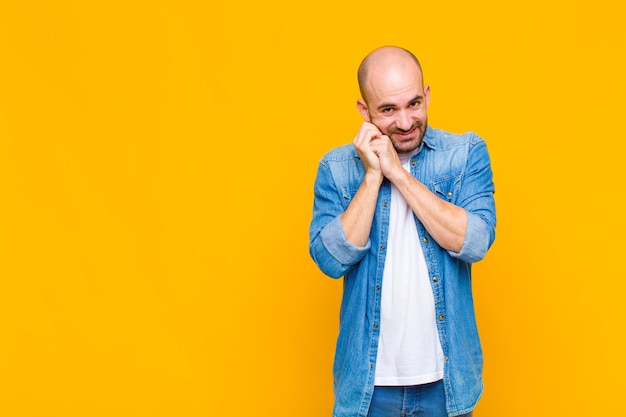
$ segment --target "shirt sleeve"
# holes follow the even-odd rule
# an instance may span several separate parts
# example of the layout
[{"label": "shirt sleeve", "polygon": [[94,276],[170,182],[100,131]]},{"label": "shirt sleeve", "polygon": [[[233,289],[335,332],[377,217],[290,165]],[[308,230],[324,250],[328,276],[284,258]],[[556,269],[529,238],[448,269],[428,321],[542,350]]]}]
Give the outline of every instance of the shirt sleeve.
[{"label": "shirt sleeve", "polygon": [[458,258],[466,262],[471,263],[482,260],[495,239],[495,230],[496,222],[493,175],[489,156],[485,141],[475,135],[470,143],[468,155],[468,161],[461,187],[461,196],[456,203],[467,211],[467,224],[464,242],[460,252],[448,251],[452,257]]},{"label": "shirt sleeve", "polygon": [[369,240],[364,247],[355,246],[347,240],[341,220],[341,216],[345,210],[342,201],[342,194],[338,191],[327,163],[322,161],[319,166],[314,188],[314,200],[313,215],[309,232],[310,241],[309,250],[311,256],[322,272],[331,277],[338,278],[342,276],[363,258],[372,245]]}]

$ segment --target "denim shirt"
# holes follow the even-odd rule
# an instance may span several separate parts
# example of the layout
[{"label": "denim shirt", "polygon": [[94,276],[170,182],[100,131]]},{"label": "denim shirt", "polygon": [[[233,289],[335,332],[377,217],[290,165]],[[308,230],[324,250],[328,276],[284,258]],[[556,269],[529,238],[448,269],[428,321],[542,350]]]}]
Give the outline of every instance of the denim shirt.
[{"label": "denim shirt", "polygon": [[[466,233],[461,251],[457,253],[441,248],[415,216],[415,222],[425,258],[434,297],[438,332],[444,355],[444,382],[447,411],[450,416],[466,413],[474,408],[483,391],[482,371],[483,359],[473,305],[471,278],[471,264],[482,259],[494,240],[496,219],[491,165],[485,142],[474,133],[453,134],[428,126],[418,153],[411,158],[411,174],[440,198],[465,209],[467,213]],[[382,281],[388,235],[391,188],[389,181],[385,179],[380,189],[369,240],[364,247],[358,247],[348,242],[342,227],[341,218],[361,184],[366,171],[352,144],[334,149],[324,156],[319,165],[314,190],[313,218],[310,227],[310,254],[322,272],[333,278],[344,277],[339,331],[333,368],[335,400],[333,417],[366,417],[373,392],[379,333]]]}]

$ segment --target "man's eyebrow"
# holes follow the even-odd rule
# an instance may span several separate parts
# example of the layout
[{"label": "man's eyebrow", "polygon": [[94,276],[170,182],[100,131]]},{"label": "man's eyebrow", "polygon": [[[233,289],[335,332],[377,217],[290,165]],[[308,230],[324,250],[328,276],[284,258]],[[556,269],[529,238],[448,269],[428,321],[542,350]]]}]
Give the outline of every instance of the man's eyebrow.
[{"label": "man's eyebrow", "polygon": [[[381,110],[385,108],[392,108],[397,107],[397,105],[393,103],[384,103],[378,106],[377,105],[377,110]],[[423,95],[419,94],[410,100],[409,99],[409,103],[416,102],[414,101],[419,101],[423,99]]]},{"label": "man's eyebrow", "polygon": [[379,110],[381,110],[385,108],[391,108],[396,107],[396,105],[392,103],[383,103],[376,108]]}]

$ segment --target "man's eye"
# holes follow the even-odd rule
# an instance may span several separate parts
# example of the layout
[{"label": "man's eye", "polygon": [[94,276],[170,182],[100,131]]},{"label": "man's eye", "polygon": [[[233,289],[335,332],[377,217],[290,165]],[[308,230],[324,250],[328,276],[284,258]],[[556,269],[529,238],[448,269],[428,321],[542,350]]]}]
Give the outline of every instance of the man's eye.
[{"label": "man's eye", "polygon": [[390,113],[394,110],[390,108],[383,108],[382,111],[384,113]]},{"label": "man's eye", "polygon": [[418,107],[420,103],[420,102],[416,100],[417,101],[414,101],[410,102],[410,106],[413,107]]}]

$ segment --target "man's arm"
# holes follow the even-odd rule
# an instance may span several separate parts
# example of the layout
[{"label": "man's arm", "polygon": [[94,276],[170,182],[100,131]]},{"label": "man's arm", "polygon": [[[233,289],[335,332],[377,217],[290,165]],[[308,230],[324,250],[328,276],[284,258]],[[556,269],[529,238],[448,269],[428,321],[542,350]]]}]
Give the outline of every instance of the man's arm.
[{"label": "man's arm", "polygon": [[338,278],[343,275],[363,258],[369,249],[369,236],[378,198],[378,194],[383,178],[378,161],[378,157],[371,151],[369,144],[373,138],[381,134],[376,127],[368,123],[364,123],[357,134],[353,143],[366,170],[365,177],[345,211],[341,201],[341,195],[336,188],[331,171],[326,163],[321,163],[318,172],[315,185],[315,197],[313,211],[313,217],[309,233],[310,241],[309,250],[313,259],[321,270],[326,274],[332,277]]},{"label": "man's arm", "polygon": [[397,188],[429,233],[442,248],[459,253],[463,246],[467,225],[467,214],[464,209],[441,199],[434,194],[423,184],[417,180],[405,169],[396,173],[389,179]]},{"label": "man's arm", "polygon": [[464,181],[464,189],[469,190],[469,194],[456,201],[459,205],[450,203],[439,198],[424,185],[403,169],[396,152],[390,141],[384,138],[379,138],[372,142],[372,148],[379,157],[382,172],[399,190],[418,218],[438,244],[449,251],[452,256],[457,256],[467,262],[474,262],[482,259],[495,237],[495,207],[493,201],[493,186],[489,158],[483,141],[477,141],[468,160],[468,171]]},{"label": "man's arm", "polygon": [[366,171],[364,179],[347,209],[343,214],[341,218],[344,231],[348,241],[357,246],[365,246],[369,238],[371,227],[375,212],[378,195],[383,178],[378,157],[373,152],[370,145],[371,141],[381,136],[380,131],[372,124],[365,122],[361,127],[356,136],[353,143],[365,167]]}]

